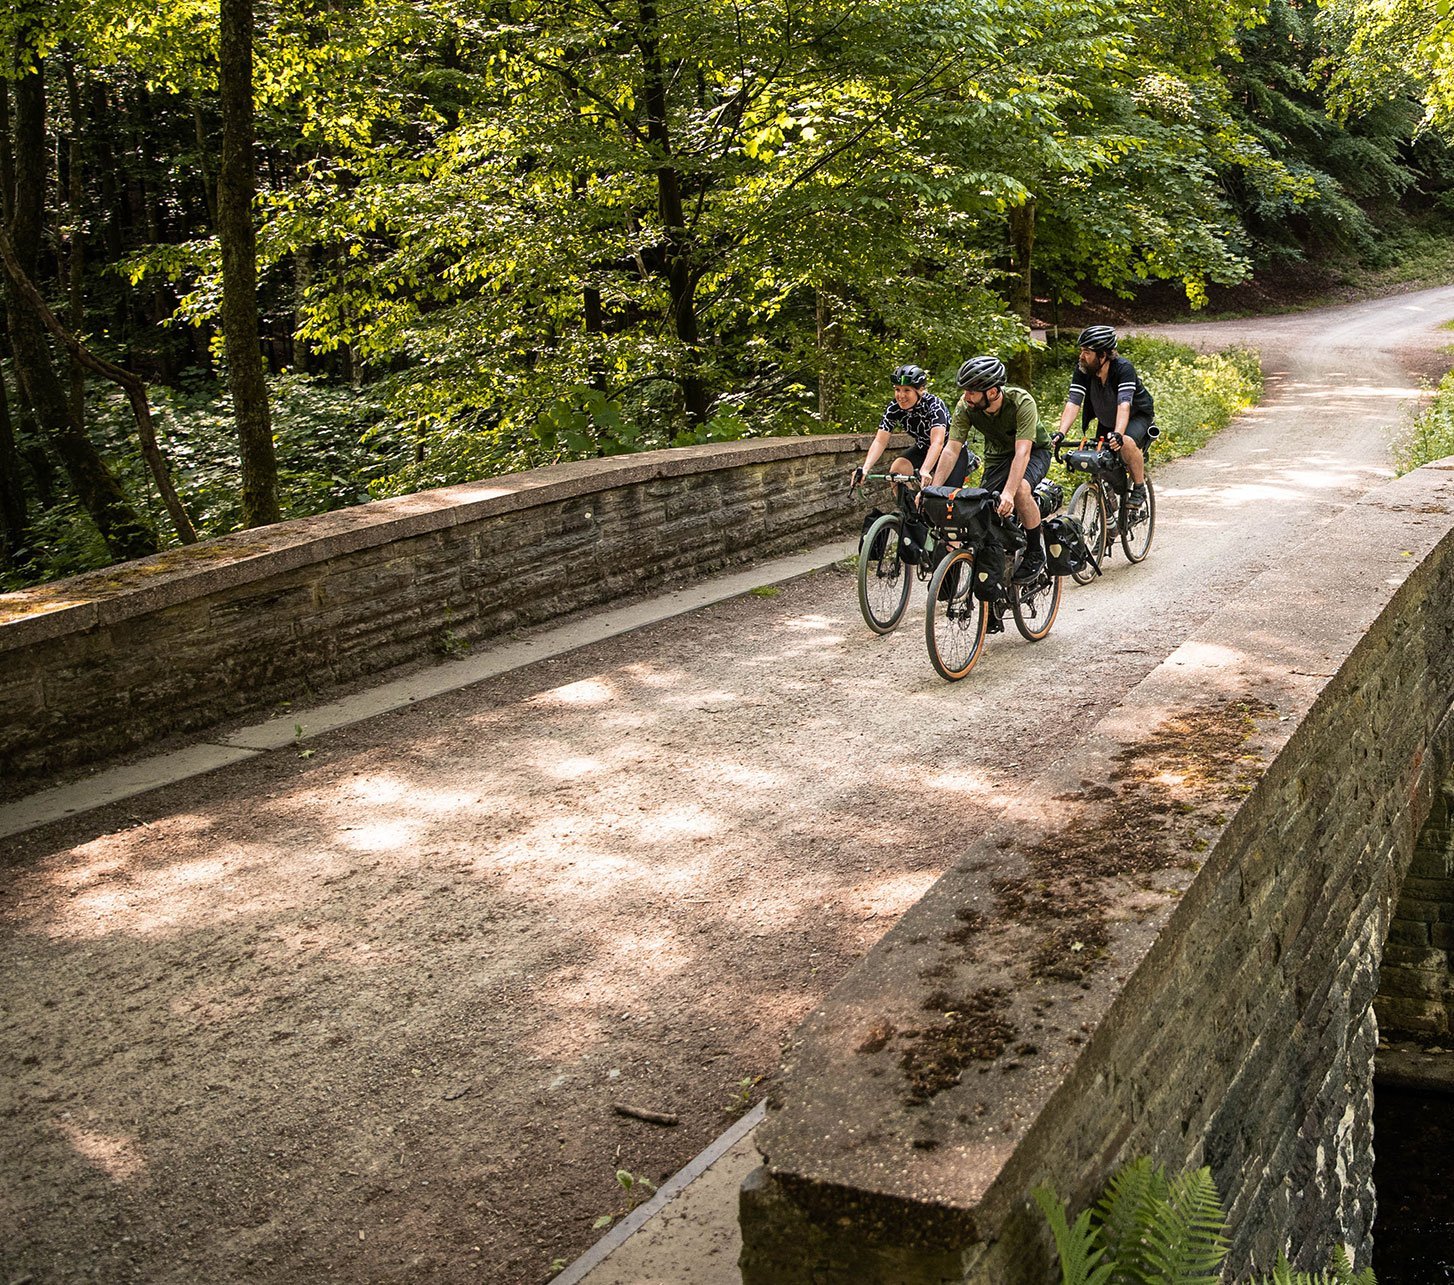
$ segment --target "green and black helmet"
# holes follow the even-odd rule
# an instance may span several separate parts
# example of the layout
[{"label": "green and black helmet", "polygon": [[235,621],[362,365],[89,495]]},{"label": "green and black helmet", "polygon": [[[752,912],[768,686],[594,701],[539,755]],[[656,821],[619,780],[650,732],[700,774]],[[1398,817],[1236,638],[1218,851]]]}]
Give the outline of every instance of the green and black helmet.
[{"label": "green and black helmet", "polygon": [[910,364],[897,366],[892,372],[891,381],[894,386],[906,386],[921,389],[927,385],[928,374],[921,366]]}]

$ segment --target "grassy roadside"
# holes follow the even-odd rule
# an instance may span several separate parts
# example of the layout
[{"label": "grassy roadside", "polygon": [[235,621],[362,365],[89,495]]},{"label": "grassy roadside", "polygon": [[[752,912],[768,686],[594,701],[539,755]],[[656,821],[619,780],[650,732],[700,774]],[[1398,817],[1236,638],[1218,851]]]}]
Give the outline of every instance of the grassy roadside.
[{"label": "grassy roadside", "polygon": [[1434,392],[1431,401],[1418,413],[1405,431],[1393,444],[1394,465],[1399,476],[1422,465],[1454,454],[1454,369],[1443,377]]}]

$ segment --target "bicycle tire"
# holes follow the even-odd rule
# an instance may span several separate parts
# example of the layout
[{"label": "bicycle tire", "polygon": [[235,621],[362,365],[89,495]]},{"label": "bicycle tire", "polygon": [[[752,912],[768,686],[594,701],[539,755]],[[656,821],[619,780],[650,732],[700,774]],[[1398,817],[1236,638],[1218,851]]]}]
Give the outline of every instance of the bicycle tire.
[{"label": "bicycle tire", "polygon": [[1041,640],[1048,634],[1058,614],[1062,592],[1062,578],[1042,570],[1033,580],[1022,583],[1012,583],[1010,589],[1010,605],[1017,629],[1025,639],[1032,642]]},{"label": "bicycle tire", "polygon": [[[1066,508],[1067,515],[1076,519],[1080,523],[1085,543],[1098,563],[1105,557],[1107,518],[1103,497],[1099,485],[1093,482],[1083,482],[1075,489]],[[1074,582],[1081,585],[1088,584],[1096,575],[1094,568],[1088,563],[1079,570],[1071,573]]]},{"label": "bicycle tire", "polygon": [[[864,620],[875,633],[884,634],[891,632],[901,621],[907,608],[913,576],[900,555],[901,518],[896,514],[886,514],[873,523],[865,534],[860,546],[858,564],[858,584],[859,604]],[[868,556],[882,535],[882,551],[876,559]]]},{"label": "bicycle tire", "polygon": [[1145,515],[1133,522],[1127,521],[1126,505],[1123,501],[1120,541],[1128,561],[1133,564],[1141,562],[1149,553],[1155,529],[1155,491],[1151,480],[1148,474],[1145,481],[1147,503]]},{"label": "bicycle tire", "polygon": [[[970,672],[982,652],[988,624],[988,606],[971,592],[974,556],[969,550],[960,549],[941,561],[931,578],[925,624],[927,649],[936,671],[948,681],[958,681]],[[952,595],[942,598],[946,579],[952,585]]]}]

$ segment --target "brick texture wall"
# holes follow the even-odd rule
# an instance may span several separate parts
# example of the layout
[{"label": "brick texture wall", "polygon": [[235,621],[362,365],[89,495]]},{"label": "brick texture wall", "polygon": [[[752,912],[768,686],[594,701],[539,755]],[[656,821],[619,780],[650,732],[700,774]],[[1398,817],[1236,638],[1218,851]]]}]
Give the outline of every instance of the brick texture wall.
[{"label": "brick texture wall", "polygon": [[[1447,1013],[1447,812],[1440,814],[1454,747],[1454,468],[1431,466],[1376,491],[1254,584],[1137,687],[1067,759],[1062,779],[1042,781],[1015,805],[1019,816],[1059,819],[1044,835],[1028,822],[984,836],[858,967],[793,1037],[759,1142],[766,1161],[741,1194],[744,1285],[1044,1281],[1054,1276],[1049,1235],[1029,1192],[1048,1181],[1076,1211],[1097,1198],[1113,1170],[1142,1154],[1176,1170],[1208,1164],[1231,1217],[1230,1272],[1269,1271],[1280,1249],[1300,1268],[1323,1268],[1337,1243],[1368,1264],[1375,1207],[1371,1150],[1375,996],[1392,923],[1403,925],[1387,952],[1428,1021]],[[935,1021],[933,992],[991,995],[1013,1036],[927,1102],[904,1095],[904,1053]],[[1095,908],[1105,952],[1078,982],[1038,976],[1030,969],[1035,879],[1049,880],[1051,903],[1070,887]],[[1247,744],[1224,740],[1233,775],[1195,794],[1177,771],[1156,782],[1183,748],[1155,731],[1229,702],[1252,711]],[[1079,885],[1059,884],[1053,863],[1035,868],[1035,852],[1102,824],[1106,807],[1168,844],[1157,869],[1136,878],[1092,868],[1116,866],[1117,840],[1088,845],[1091,869]],[[1149,766],[1146,782],[1103,802],[1089,783],[1113,781],[1126,762]],[[986,872],[1024,862],[1030,882],[999,884]],[[1431,810],[1436,820],[1417,866],[1414,851]]]},{"label": "brick texture wall", "polygon": [[840,436],[744,442],[570,464],[369,505],[249,532],[0,598],[0,780],[11,793],[60,769],[90,762],[288,700],[314,697],[345,683],[530,625],[752,559],[788,552],[856,531],[863,504],[847,496],[846,478],[865,439]]},{"label": "brick texture wall", "polygon": [[1376,1005],[1380,1032],[1410,1034],[1447,1042],[1454,1034],[1454,976],[1451,972],[1451,956],[1454,952],[1454,799],[1454,794],[1446,790],[1438,799],[1418,844],[1389,929]]}]

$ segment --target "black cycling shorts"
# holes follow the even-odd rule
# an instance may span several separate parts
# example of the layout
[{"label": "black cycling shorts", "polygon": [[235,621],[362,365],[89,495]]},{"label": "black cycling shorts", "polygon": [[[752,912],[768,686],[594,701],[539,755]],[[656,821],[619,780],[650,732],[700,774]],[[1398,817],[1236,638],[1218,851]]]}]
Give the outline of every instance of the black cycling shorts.
[{"label": "black cycling shorts", "polygon": [[1148,442],[1148,433],[1153,421],[1146,417],[1133,417],[1129,422],[1123,435],[1131,438],[1140,448],[1145,449]]},{"label": "black cycling shorts", "polygon": [[[990,491],[1002,492],[1007,481],[1013,460],[1013,456],[1003,456],[987,462],[979,485]],[[1032,446],[1023,480],[1033,489],[1047,474],[1052,459],[1050,449]]]},{"label": "black cycling shorts", "polygon": [[[1144,416],[1133,416],[1129,421],[1124,435],[1129,437],[1144,450],[1148,442],[1148,432],[1154,421],[1152,418]],[[1098,421],[1086,421],[1082,430],[1088,439],[1093,442],[1097,436],[1104,436],[1114,430],[1101,425]],[[1089,426],[1093,422],[1096,426],[1093,435]]]},{"label": "black cycling shorts", "polygon": [[[949,476],[942,485],[962,486],[970,465],[974,458],[973,453],[961,444],[959,456]],[[908,461],[917,472],[922,466],[929,450],[927,446],[913,446],[900,453],[900,457]]]}]

